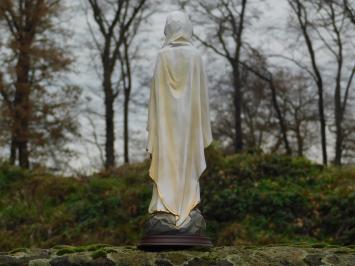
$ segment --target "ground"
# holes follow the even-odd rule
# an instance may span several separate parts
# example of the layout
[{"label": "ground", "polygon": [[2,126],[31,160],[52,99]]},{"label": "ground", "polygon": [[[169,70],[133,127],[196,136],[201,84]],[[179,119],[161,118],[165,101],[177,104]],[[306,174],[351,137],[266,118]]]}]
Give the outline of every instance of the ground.
[{"label": "ground", "polygon": [[49,249],[34,249],[20,248],[7,252],[0,252],[0,265],[20,265],[41,266],[52,265],[50,266],[105,265],[159,265],[163,266],[178,265],[198,266],[209,265],[217,266],[242,265],[256,265],[258,266],[269,265],[275,266],[280,265],[285,266],[300,265],[332,265],[351,266],[355,265],[355,246],[350,246],[346,247],[326,245],[294,245],[243,246],[228,246],[214,247],[210,249],[198,249],[172,250],[155,252],[138,250],[136,246],[113,246],[102,244],[83,246],[75,246],[59,245]]}]

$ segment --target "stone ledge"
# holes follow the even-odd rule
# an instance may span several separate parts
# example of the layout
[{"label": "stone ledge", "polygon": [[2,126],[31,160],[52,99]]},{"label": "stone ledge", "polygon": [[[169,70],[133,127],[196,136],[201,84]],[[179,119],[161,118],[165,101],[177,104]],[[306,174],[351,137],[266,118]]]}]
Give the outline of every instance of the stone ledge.
[{"label": "stone ledge", "polygon": [[266,265],[298,266],[305,265],[310,265],[314,266],[323,265],[351,266],[355,265],[355,247],[320,246],[307,247],[301,246],[284,246],[280,245],[268,246],[248,246],[216,247],[209,249],[172,250],[168,251],[152,252],[142,251],[133,246],[113,246],[102,244],[96,245],[82,246],[78,247],[62,245],[54,247],[50,249],[30,249],[22,248],[7,252],[0,252],[0,266],[6,265],[55,266],[75,266],[82,265],[89,266],[140,265],[150,265],[167,266],[176,265],[197,266],[212,265],[216,266],[251,265],[261,266]]}]

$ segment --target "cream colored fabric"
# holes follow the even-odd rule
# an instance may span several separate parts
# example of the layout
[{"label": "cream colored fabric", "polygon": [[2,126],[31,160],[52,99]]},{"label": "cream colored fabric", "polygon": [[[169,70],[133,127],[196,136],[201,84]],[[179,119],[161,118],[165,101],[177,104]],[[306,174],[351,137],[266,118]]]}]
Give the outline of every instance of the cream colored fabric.
[{"label": "cream colored fabric", "polygon": [[202,59],[200,53],[191,45],[192,25],[184,13],[178,11],[170,14],[167,18],[165,29],[166,40],[157,57],[150,93],[147,128],[148,132],[148,142],[147,149],[152,155],[152,160],[149,172],[150,176],[154,182],[152,199],[149,208],[149,213],[163,211],[175,214],[176,218],[176,226],[180,227],[187,222],[189,213],[200,201],[199,177],[206,167],[204,149],[211,143],[212,138],[209,115],[208,93],[206,81],[206,76]]}]

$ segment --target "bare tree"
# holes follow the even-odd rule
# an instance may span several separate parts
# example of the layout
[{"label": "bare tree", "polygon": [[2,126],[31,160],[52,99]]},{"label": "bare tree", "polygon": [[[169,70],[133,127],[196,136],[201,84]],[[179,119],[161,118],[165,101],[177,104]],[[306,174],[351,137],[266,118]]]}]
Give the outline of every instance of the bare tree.
[{"label": "bare tree", "polygon": [[133,82],[132,84],[132,76],[134,69],[131,63],[138,57],[139,49],[139,45],[133,45],[133,42],[141,25],[154,11],[148,12],[143,11],[148,11],[147,7],[146,9],[138,14],[131,28],[123,38],[123,44],[119,52],[119,58],[121,69],[121,86],[123,89],[124,95],[123,106],[124,142],[124,162],[129,164],[129,142],[130,138],[129,125],[129,107],[131,99]]},{"label": "bare tree", "polygon": [[346,42],[347,38],[352,38],[347,33],[349,29],[353,29],[353,25],[347,25],[346,21],[347,13],[342,11],[351,8],[347,5],[346,7],[347,1],[344,2],[344,8],[340,7],[334,3],[337,1],[318,1],[316,4],[320,14],[319,25],[318,27],[325,30],[327,34],[331,36],[331,40],[327,40],[322,34],[319,29],[316,28],[321,39],[325,46],[334,57],[336,63],[336,67],[334,91],[334,112],[336,141],[335,144],[335,155],[334,162],[337,166],[341,164],[342,159],[344,136],[343,132],[344,114],[347,107],[349,94],[355,71],[355,62],[351,62],[352,64],[349,73],[345,79],[345,85],[343,85],[343,79],[346,74],[346,68],[344,55],[346,47]]},{"label": "bare tree", "polygon": [[[349,94],[355,70],[355,66],[354,62],[349,62],[351,63],[349,74],[347,74],[346,64],[344,54],[348,43],[346,40],[351,37],[348,32],[352,32],[353,26],[348,24],[349,10],[351,14],[351,7],[346,0],[342,4],[337,1],[312,1],[288,0],[290,6],[297,18],[299,28],[304,38],[307,49],[311,59],[311,69],[305,68],[314,80],[318,88],[319,112],[321,128],[323,159],[324,164],[327,164],[326,137],[325,129],[324,98],[324,78],[317,59],[317,52],[314,47],[317,41],[323,42],[324,47],[335,60],[334,83],[334,113],[335,135],[335,154],[334,163],[340,166],[344,144],[344,136],[343,131],[344,115],[348,102]],[[311,11],[313,16],[308,15]],[[311,33],[317,34],[312,36]]]},{"label": "bare tree", "polygon": [[323,79],[318,62],[317,61],[316,53],[313,41],[310,35],[310,23],[307,9],[304,4],[304,1],[298,0],[287,0],[290,6],[297,19],[298,25],[305,42],[307,49],[311,62],[311,70],[309,70],[309,73],[314,80],[316,84],[318,93],[318,107],[320,127],[321,139],[322,150],[323,164],[327,164],[328,161],[327,148],[326,121],[324,109],[324,83]]},{"label": "bare tree", "polygon": [[281,107],[282,108],[287,125],[287,129],[291,140],[290,142],[294,150],[297,150],[297,156],[304,156],[305,151],[309,149],[316,138],[316,134],[314,134],[314,125],[318,119],[316,94],[312,87],[311,80],[302,73],[294,74],[286,70],[280,70],[275,75],[275,82]]},{"label": "bare tree", "polygon": [[[285,145],[286,154],[291,154],[292,152],[287,139],[287,131],[285,123],[277,101],[277,97],[275,87],[273,83],[272,74],[265,66],[261,69],[247,62],[247,60],[242,58],[242,54],[250,56],[260,57],[256,49],[253,49],[243,38],[243,32],[245,29],[245,24],[250,20],[256,17],[250,16],[246,13],[247,1],[241,1],[237,2],[231,1],[221,1],[216,4],[207,4],[209,2],[199,1],[193,7],[195,12],[201,12],[201,17],[208,20],[213,26],[213,31],[209,31],[208,39],[203,39],[199,36],[195,36],[199,42],[212,51],[226,59],[232,69],[233,99],[234,115],[235,151],[240,151],[243,146],[242,117],[243,110],[241,108],[245,105],[243,97],[243,84],[242,69],[255,75],[267,83],[271,93],[272,105],[276,112],[280,128],[282,139]],[[204,23],[202,19],[196,23]]]},{"label": "bare tree", "polygon": [[249,150],[262,150],[268,143],[270,138],[281,139],[281,143],[283,138],[279,138],[280,134],[278,121],[274,111],[271,99],[271,93],[269,87],[269,83],[243,68],[243,108],[243,119],[245,138],[244,138],[246,146]]},{"label": "bare tree", "polygon": [[[120,81],[124,81],[125,90],[124,90],[127,100],[131,86],[130,76],[126,84],[126,76],[121,76],[117,86],[113,86],[113,74],[116,68],[118,62],[121,56],[122,60],[126,59],[126,55],[121,53],[120,49],[129,43],[127,35],[133,30],[135,30],[135,21],[144,10],[146,1],[142,0],[129,1],[127,0],[112,1],[106,0],[101,1],[93,0],[88,0],[89,5],[93,15],[94,20],[98,28],[101,38],[98,37],[92,29],[91,31],[93,40],[100,55],[102,68],[102,89],[104,93],[105,115],[106,132],[105,153],[105,167],[107,168],[115,166],[115,155],[114,146],[115,138],[114,115],[114,103],[119,93]],[[122,70],[121,74],[127,75],[127,67],[126,70]],[[127,66],[128,60],[123,62],[122,67]],[[128,111],[128,99],[125,103]],[[127,159],[128,157],[128,145],[127,147]],[[128,136],[128,125],[126,134]],[[124,117],[128,119],[128,114]]]},{"label": "bare tree", "polygon": [[[351,2],[348,0],[343,0],[343,3],[342,3],[345,13],[345,15],[349,18],[353,25],[354,24],[355,26],[355,3],[353,1]],[[334,4],[337,4],[336,0]]]},{"label": "bare tree", "polygon": [[287,127],[285,117],[278,100],[277,88],[277,84],[275,81],[274,75],[271,70],[270,70],[265,57],[260,52],[255,49],[251,49],[253,55],[248,58],[257,58],[256,63],[252,64],[250,62],[242,61],[239,62],[245,69],[263,81],[267,83],[270,90],[271,96],[271,103],[275,111],[279,126],[281,138],[283,143],[284,143],[285,151],[287,155],[292,155],[292,150],[290,146],[287,134]]},{"label": "bare tree", "polygon": [[[206,15],[216,25],[215,30],[210,38],[217,41],[206,41],[196,35],[195,36],[202,44],[224,58],[228,61],[232,69],[233,95],[234,117],[234,130],[235,134],[234,141],[234,147],[237,152],[243,149],[242,114],[241,106],[242,106],[241,70],[240,63],[243,44],[243,32],[245,27],[245,23],[247,0],[238,1],[238,4],[230,0],[217,1],[219,2],[214,6],[202,1],[197,1],[197,10]],[[230,36],[233,41],[233,45],[230,44],[226,36]],[[218,9],[218,13],[214,12]]]}]

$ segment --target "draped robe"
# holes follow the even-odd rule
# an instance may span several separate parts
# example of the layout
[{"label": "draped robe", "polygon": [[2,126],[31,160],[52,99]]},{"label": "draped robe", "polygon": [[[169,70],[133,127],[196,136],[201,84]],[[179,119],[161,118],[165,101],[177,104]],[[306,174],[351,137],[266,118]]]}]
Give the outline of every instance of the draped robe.
[{"label": "draped robe", "polygon": [[190,211],[200,202],[200,195],[199,178],[206,167],[204,149],[212,142],[211,125],[210,127],[207,81],[203,62],[200,54],[191,43],[186,32],[181,32],[182,27],[178,27],[179,31],[170,34],[163,48],[159,51],[155,65],[150,91],[147,128],[148,132],[147,151],[153,155],[149,170],[149,174],[153,181],[153,193],[149,208],[149,213],[160,211],[172,213],[176,218],[176,226],[179,227],[188,221]]}]

